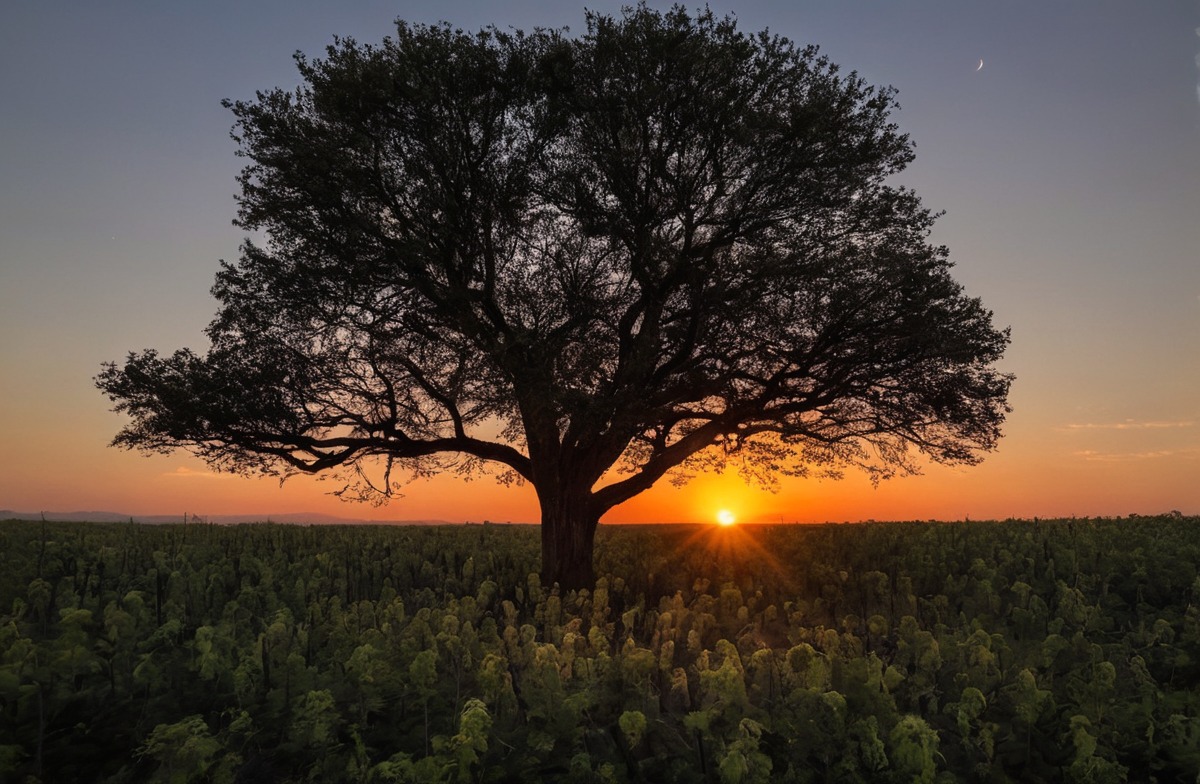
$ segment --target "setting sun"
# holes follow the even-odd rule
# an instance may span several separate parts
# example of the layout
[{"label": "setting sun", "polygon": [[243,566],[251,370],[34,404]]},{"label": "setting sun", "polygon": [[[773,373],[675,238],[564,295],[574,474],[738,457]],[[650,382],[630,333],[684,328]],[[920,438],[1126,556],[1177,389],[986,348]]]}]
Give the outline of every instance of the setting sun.
[{"label": "setting sun", "polygon": [[736,517],[732,512],[727,509],[722,509],[717,512],[716,518],[717,522],[720,526],[727,527],[734,525],[736,522]]}]

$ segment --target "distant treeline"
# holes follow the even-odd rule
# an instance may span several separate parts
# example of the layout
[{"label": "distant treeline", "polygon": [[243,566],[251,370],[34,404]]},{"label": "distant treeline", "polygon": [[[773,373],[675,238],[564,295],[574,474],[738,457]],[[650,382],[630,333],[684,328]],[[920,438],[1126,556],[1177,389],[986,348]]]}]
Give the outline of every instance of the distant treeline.
[{"label": "distant treeline", "polygon": [[499,526],[386,527],[162,525],[0,522],[0,782],[198,782],[1047,782],[1196,781],[1200,768],[1200,519],[1169,516],[1126,519],[741,527],[639,526],[600,528],[596,590],[564,593],[540,583],[538,528]]}]

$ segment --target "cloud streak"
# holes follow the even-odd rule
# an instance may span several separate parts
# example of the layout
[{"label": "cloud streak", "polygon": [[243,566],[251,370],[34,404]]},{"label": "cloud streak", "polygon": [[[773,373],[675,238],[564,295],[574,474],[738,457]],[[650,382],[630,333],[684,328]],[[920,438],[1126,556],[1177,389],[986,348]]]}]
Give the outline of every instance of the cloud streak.
[{"label": "cloud streak", "polygon": [[1106,430],[1149,430],[1189,428],[1195,425],[1194,420],[1167,421],[1146,421],[1126,420],[1122,422],[1104,423],[1071,423],[1061,427],[1060,430],[1069,431]]},{"label": "cloud streak", "polygon": [[1183,450],[1157,450],[1138,452],[1100,452],[1093,450],[1083,450],[1075,452],[1075,456],[1090,462],[1137,462],[1149,460],[1169,458],[1191,460],[1195,459],[1200,450],[1194,449],[1187,449]]},{"label": "cloud streak", "polygon": [[176,470],[162,473],[166,477],[188,479],[228,479],[231,475],[218,473],[207,471],[199,471],[183,466],[179,466]]}]

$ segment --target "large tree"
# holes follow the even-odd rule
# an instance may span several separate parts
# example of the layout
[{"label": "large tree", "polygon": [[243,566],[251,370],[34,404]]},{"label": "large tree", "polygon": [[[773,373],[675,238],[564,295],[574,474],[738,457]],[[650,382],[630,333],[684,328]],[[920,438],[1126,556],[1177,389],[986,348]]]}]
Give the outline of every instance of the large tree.
[{"label": "large tree", "polygon": [[601,515],[662,479],[730,465],[758,478],[860,467],[878,478],[915,470],[921,460],[972,464],[999,439],[1011,377],[994,368],[1009,340],[984,307],[952,280],[947,250],[929,243],[933,215],[893,178],[912,160],[912,145],[890,120],[895,97],[778,36],[740,33],[733,19],[637,6],[617,16],[588,13],[584,35],[397,24],[396,35],[375,46],[337,39],[321,60],[296,55],[303,86],[229,103],[244,167],[236,224],[262,238],[245,240],[238,263],[223,263],[212,292],[220,303],[206,354],[141,352],[104,368],[96,383],[131,420],[113,443],[149,451],[190,450],[221,470],[275,474],[334,472],[355,497],[393,492],[392,471],[497,470],[500,479],[530,482],[541,506],[544,577],[570,588],[591,583],[594,533]]}]

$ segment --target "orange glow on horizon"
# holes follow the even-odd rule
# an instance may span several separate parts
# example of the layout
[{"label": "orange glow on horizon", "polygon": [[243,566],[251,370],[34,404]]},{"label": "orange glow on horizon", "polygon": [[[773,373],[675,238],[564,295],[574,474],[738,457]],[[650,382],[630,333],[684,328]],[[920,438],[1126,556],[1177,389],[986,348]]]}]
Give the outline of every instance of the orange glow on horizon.
[{"label": "orange glow on horizon", "polygon": [[[1173,456],[1102,460],[1080,449],[1084,436],[1099,438],[1090,431],[1078,430],[1052,431],[1031,447],[1016,437],[978,466],[967,468],[928,466],[922,476],[898,477],[873,487],[865,477],[850,470],[843,480],[783,478],[774,492],[745,482],[734,472],[699,475],[680,488],[665,481],[609,511],[603,523],[701,523],[714,534],[728,534],[760,524],[844,522],[871,520],[946,520],[1158,514],[1174,509],[1196,514],[1195,465],[1192,451]],[[265,518],[294,512],[378,521],[510,522],[535,524],[541,519],[536,496],[530,484],[507,488],[485,477],[468,482],[453,473],[418,479],[402,487],[401,494],[382,507],[344,502],[328,495],[339,483],[300,476],[281,484],[273,478],[245,478],[216,473],[201,460],[183,454],[146,456],[108,448],[106,440],[115,424],[89,431],[84,446],[56,434],[43,435],[24,422],[9,431],[16,443],[37,443],[41,451],[0,471],[0,507],[22,513],[98,511],[129,515],[256,515]],[[736,526],[717,526],[713,516],[723,508],[736,515]],[[1144,431],[1154,436],[1175,431],[1163,428]]]}]

